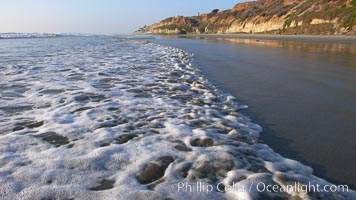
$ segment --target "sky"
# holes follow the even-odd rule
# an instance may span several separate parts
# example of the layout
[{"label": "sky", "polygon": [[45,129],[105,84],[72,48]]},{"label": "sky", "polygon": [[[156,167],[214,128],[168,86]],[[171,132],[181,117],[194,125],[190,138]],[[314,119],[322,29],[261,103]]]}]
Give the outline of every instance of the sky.
[{"label": "sky", "polygon": [[180,15],[187,16],[197,15],[199,13],[207,13],[214,9],[218,9],[223,10],[231,8],[236,4],[245,0],[0,0],[0,32],[29,32],[52,33],[86,33],[109,34],[126,34],[131,33],[140,27],[160,21],[168,17]]}]

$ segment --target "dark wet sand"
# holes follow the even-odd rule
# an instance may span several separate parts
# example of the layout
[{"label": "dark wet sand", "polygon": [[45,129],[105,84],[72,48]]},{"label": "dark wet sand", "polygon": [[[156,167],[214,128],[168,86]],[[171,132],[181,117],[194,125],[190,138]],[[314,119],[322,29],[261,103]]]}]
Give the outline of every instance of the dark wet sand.
[{"label": "dark wet sand", "polygon": [[222,38],[217,36],[204,37],[200,35],[194,39],[163,38],[151,40],[153,42],[178,47],[194,54],[196,63],[210,80],[223,90],[236,96],[240,102],[249,105],[249,109],[243,112],[264,127],[264,131],[261,137],[262,142],[266,143],[279,153],[286,157],[298,160],[312,167],[316,175],[337,184],[349,184],[350,188],[356,189],[356,120],[356,52],[355,37],[335,37],[323,36],[321,40],[314,36],[287,36],[289,39],[283,40],[286,36],[273,36],[266,39],[260,35],[256,38],[245,39],[226,36]]},{"label": "dark wet sand", "polygon": [[279,35],[257,34],[198,34],[200,35],[195,34],[192,34],[188,35],[181,35],[178,37],[185,38],[191,38],[195,39],[204,38],[217,38],[246,39],[267,40],[279,40],[286,41],[307,42],[312,42],[333,43],[339,43],[356,44],[356,36],[342,35]]}]

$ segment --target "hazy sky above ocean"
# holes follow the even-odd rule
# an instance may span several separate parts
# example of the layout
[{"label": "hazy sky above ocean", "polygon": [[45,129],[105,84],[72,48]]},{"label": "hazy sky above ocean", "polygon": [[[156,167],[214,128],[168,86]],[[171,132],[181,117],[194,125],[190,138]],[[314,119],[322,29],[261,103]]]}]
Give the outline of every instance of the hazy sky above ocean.
[{"label": "hazy sky above ocean", "polygon": [[245,0],[147,0],[30,0],[1,0],[0,5],[0,20],[1,18],[0,32],[36,32],[59,33],[122,33],[126,34],[131,32],[144,25],[148,25],[171,16],[181,15],[188,16],[196,15],[199,13],[206,13],[216,8],[222,10],[231,8],[236,4]]}]

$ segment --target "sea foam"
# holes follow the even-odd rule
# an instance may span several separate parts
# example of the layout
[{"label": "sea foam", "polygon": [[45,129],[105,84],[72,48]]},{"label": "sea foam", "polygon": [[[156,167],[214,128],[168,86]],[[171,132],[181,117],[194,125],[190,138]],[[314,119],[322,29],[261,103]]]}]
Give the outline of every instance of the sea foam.
[{"label": "sea foam", "polygon": [[[69,37],[52,39],[43,44],[37,39],[30,43],[40,43],[41,49],[31,49],[20,59],[9,59],[16,57],[16,49],[8,49],[9,57],[0,57],[0,199],[182,199],[286,199],[290,198],[313,199],[336,199],[355,198],[355,192],[315,193],[305,193],[292,192],[270,193],[257,191],[255,186],[260,182],[282,186],[296,182],[300,184],[310,183],[325,185],[329,183],[313,175],[313,169],[296,161],[284,158],[265,145],[258,142],[258,137],[263,129],[238,111],[248,106],[238,104],[232,96],[224,94],[210,83],[191,62],[193,56],[179,49],[143,42],[112,37]],[[234,184],[240,188],[250,188],[250,190],[221,192],[216,188],[210,192],[202,191],[189,192],[178,190],[178,183],[193,184],[197,182],[213,186]],[[12,48],[21,48],[21,44]]]}]

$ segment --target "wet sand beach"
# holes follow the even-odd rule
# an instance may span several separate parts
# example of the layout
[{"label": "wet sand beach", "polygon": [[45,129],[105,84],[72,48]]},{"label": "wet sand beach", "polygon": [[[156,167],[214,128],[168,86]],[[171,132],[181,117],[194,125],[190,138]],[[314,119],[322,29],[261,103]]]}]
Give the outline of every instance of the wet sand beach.
[{"label": "wet sand beach", "polygon": [[197,39],[202,38],[213,38],[217,39],[221,38],[240,39],[247,39],[268,40],[279,40],[286,41],[307,42],[311,42],[334,43],[339,43],[356,44],[356,38],[355,36],[347,35],[280,35],[260,34],[189,34],[185,35],[179,35],[180,38],[193,38]]},{"label": "wet sand beach", "polygon": [[243,111],[264,128],[261,139],[277,152],[289,158],[295,159],[313,167],[315,174],[335,183],[349,184],[354,189],[356,185],[356,161],[355,147],[356,135],[356,47],[355,43],[356,37],[348,36],[280,36],[258,35],[188,35],[177,38],[167,37],[152,40],[152,42],[163,44],[180,48],[194,54],[194,60],[205,76],[225,92],[229,92],[237,98],[239,102],[249,105],[249,109]]}]

